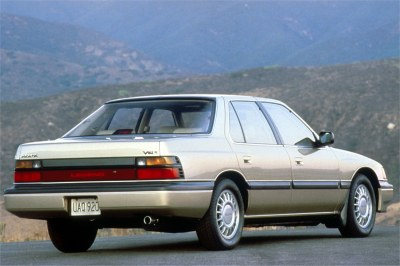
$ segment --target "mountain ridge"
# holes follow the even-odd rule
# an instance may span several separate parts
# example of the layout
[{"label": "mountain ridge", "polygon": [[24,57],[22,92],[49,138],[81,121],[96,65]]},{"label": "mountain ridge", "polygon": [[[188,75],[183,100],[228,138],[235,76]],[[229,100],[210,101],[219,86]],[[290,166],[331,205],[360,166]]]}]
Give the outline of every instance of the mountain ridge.
[{"label": "mountain ridge", "polygon": [[1,81],[2,100],[9,100],[42,96],[85,87],[118,83],[122,84],[140,80],[158,79],[178,75],[180,71],[176,68],[162,64],[151,59],[137,50],[132,49],[125,44],[114,40],[100,33],[72,25],[51,23],[31,18],[1,13],[0,17],[1,29],[1,71],[0,75]]},{"label": "mountain ridge", "polygon": [[18,145],[25,142],[53,139],[61,136],[106,101],[117,98],[146,95],[193,93],[244,94],[277,99],[286,103],[304,118],[316,131],[329,130],[335,133],[335,147],[353,151],[364,155],[383,163],[390,181],[395,187],[397,200],[399,183],[399,129],[400,123],[399,114],[400,60],[394,59],[382,61],[314,68],[294,67],[296,68],[270,67],[251,69],[232,73],[141,82],[124,85],[105,86],[64,93],[48,97],[10,102],[2,102],[1,107],[1,168],[0,175],[3,189],[12,184],[13,158]]},{"label": "mountain ridge", "polygon": [[136,1],[73,2],[69,1],[22,3],[8,1],[3,6],[3,10],[40,18],[47,21],[66,22],[95,29],[126,43],[150,55],[160,61],[199,73],[211,73],[230,72],[246,69],[271,65],[296,66],[327,65],[376,60],[400,56],[399,47],[400,34],[399,25],[400,2],[396,1],[238,1],[231,2],[195,1],[184,2]]}]

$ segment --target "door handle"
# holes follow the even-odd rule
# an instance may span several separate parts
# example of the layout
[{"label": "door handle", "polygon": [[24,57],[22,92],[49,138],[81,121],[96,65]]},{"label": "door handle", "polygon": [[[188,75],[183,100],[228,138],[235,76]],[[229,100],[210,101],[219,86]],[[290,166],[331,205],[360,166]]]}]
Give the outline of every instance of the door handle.
[{"label": "door handle", "polygon": [[243,156],[243,159],[244,163],[251,164],[251,156]]},{"label": "door handle", "polygon": [[303,158],[298,157],[296,158],[295,159],[296,165],[301,166],[305,165],[304,164]]}]

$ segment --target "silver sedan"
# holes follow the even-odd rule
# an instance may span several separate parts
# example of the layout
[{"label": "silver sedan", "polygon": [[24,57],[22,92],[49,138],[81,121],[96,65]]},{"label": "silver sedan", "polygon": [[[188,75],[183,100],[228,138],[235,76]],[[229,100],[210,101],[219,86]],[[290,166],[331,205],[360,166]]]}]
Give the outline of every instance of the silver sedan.
[{"label": "silver sedan", "polygon": [[49,234],[54,245],[62,252],[85,252],[94,242],[98,228],[115,227],[135,227],[153,231],[174,232],[196,231],[200,241],[207,249],[216,250],[232,249],[238,244],[244,226],[261,226],[270,224],[291,225],[315,225],[322,223],[329,227],[338,228],[344,237],[364,237],[370,234],[374,226],[376,212],[384,212],[393,194],[393,187],[388,182],[382,164],[358,154],[333,148],[334,136],[331,132],[316,133],[292,110],[280,101],[246,96],[216,95],[172,95],[142,97],[114,100],[106,103],[58,140],[21,144],[16,153],[14,185],[5,192],[6,209],[20,217],[47,220]]}]

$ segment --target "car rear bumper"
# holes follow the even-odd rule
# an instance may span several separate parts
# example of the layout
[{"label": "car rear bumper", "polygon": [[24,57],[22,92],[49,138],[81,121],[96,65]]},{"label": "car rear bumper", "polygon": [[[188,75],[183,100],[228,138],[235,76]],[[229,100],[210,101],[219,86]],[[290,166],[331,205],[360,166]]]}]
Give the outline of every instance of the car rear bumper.
[{"label": "car rear bumper", "polygon": [[377,207],[377,211],[380,212],[385,212],[387,208],[393,197],[393,186],[386,181],[380,181],[380,186],[378,189]]},{"label": "car rear bumper", "polygon": [[41,190],[39,185],[15,187],[6,191],[5,196],[5,206],[8,211],[20,217],[38,219],[46,219],[58,217],[65,217],[70,215],[70,198],[88,198],[86,197],[97,198],[102,217],[113,216],[117,216],[120,214],[149,214],[163,216],[171,216],[195,218],[202,218],[209,206],[212,193],[212,182],[183,182],[175,183],[149,184],[122,184],[105,186],[104,184],[90,185],[54,185]]}]

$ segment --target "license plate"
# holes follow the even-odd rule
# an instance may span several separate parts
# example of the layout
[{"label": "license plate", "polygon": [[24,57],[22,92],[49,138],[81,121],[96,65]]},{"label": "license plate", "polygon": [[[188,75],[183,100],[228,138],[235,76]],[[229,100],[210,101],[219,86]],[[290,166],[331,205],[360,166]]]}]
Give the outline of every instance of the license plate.
[{"label": "license plate", "polygon": [[99,204],[97,198],[74,198],[70,199],[70,212],[71,216],[87,216],[100,215],[101,213],[99,206]]}]

